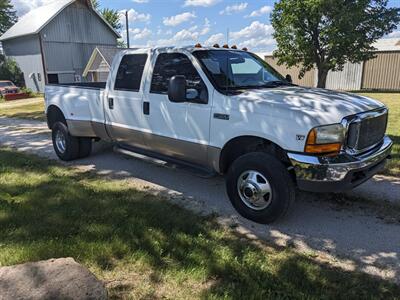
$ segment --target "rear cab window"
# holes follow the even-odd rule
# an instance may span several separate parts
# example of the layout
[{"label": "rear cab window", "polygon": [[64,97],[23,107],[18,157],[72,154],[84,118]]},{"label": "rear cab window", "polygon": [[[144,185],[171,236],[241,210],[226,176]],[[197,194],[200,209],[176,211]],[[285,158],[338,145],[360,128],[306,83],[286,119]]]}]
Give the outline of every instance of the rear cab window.
[{"label": "rear cab window", "polygon": [[114,90],[128,91],[139,92],[143,73],[144,69],[147,59],[148,55],[146,54],[126,54],[122,59],[118,68],[114,86]]}]

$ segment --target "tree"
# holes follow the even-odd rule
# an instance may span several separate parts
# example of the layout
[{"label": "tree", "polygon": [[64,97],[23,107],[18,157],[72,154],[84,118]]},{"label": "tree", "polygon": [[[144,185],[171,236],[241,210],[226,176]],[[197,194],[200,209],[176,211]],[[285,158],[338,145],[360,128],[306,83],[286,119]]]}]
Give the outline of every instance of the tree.
[{"label": "tree", "polygon": [[20,69],[15,61],[9,58],[6,58],[4,55],[0,54],[0,80],[10,80],[16,84],[18,86],[24,86],[24,79],[22,71]]},{"label": "tree", "polygon": [[100,4],[98,0],[92,0],[92,4],[93,8],[100,12],[106,21],[117,31],[121,29],[121,24],[119,20],[120,19],[119,14],[120,13],[116,10],[107,8],[101,9],[100,8]]},{"label": "tree", "polygon": [[387,0],[281,0],[275,4],[271,17],[271,22],[275,31],[274,36],[277,42],[278,49],[273,53],[278,60],[278,64],[285,64],[289,67],[296,66],[301,66],[299,78],[303,77],[305,73],[316,66],[318,70],[318,82],[317,87],[325,87],[327,77],[329,70],[340,71],[346,62],[356,63],[373,58],[375,49],[372,45],[375,41],[394,30],[400,21],[400,8],[387,8]]},{"label": "tree", "polygon": [[13,6],[10,1],[11,0],[0,0],[0,35],[1,35],[7,31],[12,25],[16,23],[18,19],[16,13],[16,12],[13,8]]}]

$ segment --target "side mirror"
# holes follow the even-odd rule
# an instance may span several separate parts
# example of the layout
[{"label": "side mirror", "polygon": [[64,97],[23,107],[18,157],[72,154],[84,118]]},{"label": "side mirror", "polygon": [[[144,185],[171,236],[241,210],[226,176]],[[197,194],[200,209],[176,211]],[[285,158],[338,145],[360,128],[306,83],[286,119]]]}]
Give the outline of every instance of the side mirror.
[{"label": "side mirror", "polygon": [[287,82],[292,83],[292,81],[293,83],[292,78],[290,74],[287,74],[285,77],[286,81],[289,81]]},{"label": "side mirror", "polygon": [[169,81],[168,90],[168,97],[171,102],[181,103],[186,101],[186,80],[185,76],[181,75],[176,75],[172,77],[171,77]]}]

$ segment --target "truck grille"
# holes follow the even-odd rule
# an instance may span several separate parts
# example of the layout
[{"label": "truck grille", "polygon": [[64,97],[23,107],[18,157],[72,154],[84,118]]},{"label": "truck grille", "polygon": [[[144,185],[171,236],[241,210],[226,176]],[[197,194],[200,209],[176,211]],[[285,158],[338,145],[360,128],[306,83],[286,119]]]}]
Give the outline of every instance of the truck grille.
[{"label": "truck grille", "polygon": [[361,151],[379,143],[384,137],[386,129],[388,115],[386,109],[380,113],[376,113],[375,115],[370,115],[366,117],[361,116],[350,122],[348,129],[347,142],[347,147],[356,151]]}]

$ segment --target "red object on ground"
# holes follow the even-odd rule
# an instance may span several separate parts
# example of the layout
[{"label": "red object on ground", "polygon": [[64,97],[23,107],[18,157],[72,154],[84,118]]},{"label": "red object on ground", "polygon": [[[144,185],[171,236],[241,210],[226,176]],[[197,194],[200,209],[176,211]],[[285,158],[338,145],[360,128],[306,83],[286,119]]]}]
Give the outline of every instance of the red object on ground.
[{"label": "red object on ground", "polygon": [[11,94],[6,94],[3,96],[6,101],[18,100],[19,99],[27,98],[30,96],[26,93],[9,93]]}]

